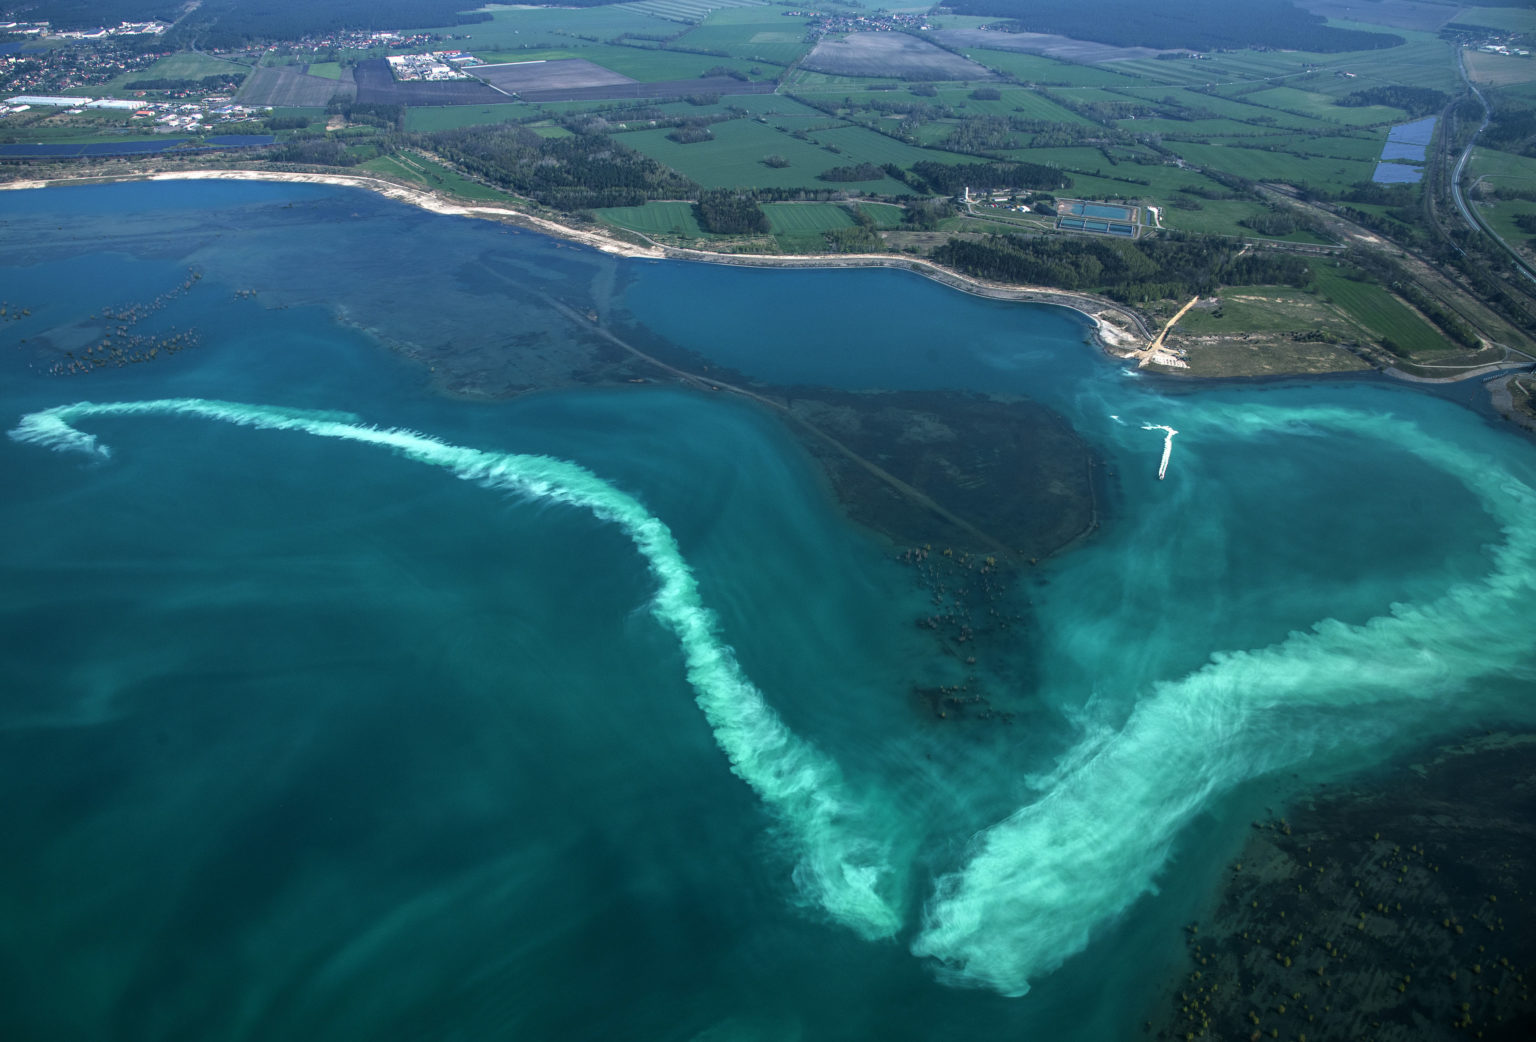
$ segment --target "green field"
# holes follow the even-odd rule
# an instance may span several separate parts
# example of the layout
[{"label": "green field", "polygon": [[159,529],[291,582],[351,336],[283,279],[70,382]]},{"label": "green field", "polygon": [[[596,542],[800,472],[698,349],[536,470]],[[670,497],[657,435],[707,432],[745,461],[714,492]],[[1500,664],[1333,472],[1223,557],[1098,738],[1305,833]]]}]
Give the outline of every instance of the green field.
[{"label": "green field", "polygon": [[483,57],[482,51],[503,53],[531,47],[580,46],[586,37],[609,41],[623,32],[668,37],[678,32],[678,24],[623,5],[576,9],[566,8],[490,9],[491,21],[437,28],[436,33],[455,40],[455,46]]},{"label": "green field", "polygon": [[145,79],[201,79],[208,76],[250,73],[250,66],[211,57],[196,52],[180,52],[161,59],[145,69],[120,75],[103,85],[91,88],[87,93],[94,96],[118,94],[126,90],[126,83]]},{"label": "green field", "polygon": [[809,135],[816,143],[837,148],[846,159],[832,165],[844,165],[857,162],[869,162],[877,165],[894,164],[905,168],[924,160],[949,163],[965,161],[968,157],[916,147],[864,127],[846,126],[840,128],[815,131]]},{"label": "green field", "polygon": [[[1062,62],[1039,56],[1015,52],[974,49],[965,49],[965,56],[985,66],[1005,73],[1027,83],[1064,86],[1095,87],[1135,85],[1138,78],[1124,75],[1107,66],[1091,66]],[[1115,62],[1117,67],[1124,63]]]},{"label": "green field", "polygon": [[406,110],[405,129],[411,132],[428,132],[477,125],[506,122],[527,118],[536,112],[531,106],[520,103],[509,103],[482,106],[476,105],[410,107]]},{"label": "green field", "polygon": [[1349,107],[1338,105],[1332,96],[1291,87],[1277,87],[1245,95],[1243,100],[1252,104],[1269,106],[1278,109],[1301,113],[1326,122],[1362,126],[1403,122],[1409,117],[1404,110],[1382,106]]},{"label": "green field", "polygon": [[1195,308],[1186,314],[1177,327],[1181,332],[1196,335],[1229,333],[1241,331],[1268,332],[1303,332],[1314,329],[1329,332],[1342,339],[1352,339],[1356,332],[1348,321],[1322,302],[1320,293],[1311,294],[1289,287],[1227,287],[1221,294],[1221,315],[1217,316],[1213,309]]},{"label": "green field", "polygon": [[1239,175],[1250,179],[1309,185],[1318,188],[1343,188],[1362,181],[1368,181],[1374,172],[1374,160],[1353,160],[1330,157],[1303,157],[1284,152],[1270,152],[1252,148],[1190,143],[1180,143],[1176,149],[1184,159],[1197,165]]},{"label": "green field", "polygon": [[308,75],[335,80],[341,79],[342,68],[339,62],[325,62],[323,63],[313,63],[308,65],[306,70]]},{"label": "green field", "polygon": [[698,225],[692,203],[677,201],[651,201],[640,206],[608,208],[594,211],[597,216],[605,222],[649,236],[671,236],[681,238],[702,238],[707,234]]},{"label": "green field", "polygon": [[905,215],[905,209],[899,206],[885,203],[861,202],[857,204],[859,210],[874,221],[876,228],[884,230],[900,226]]},{"label": "green field", "polygon": [[771,232],[777,236],[804,237],[839,228],[850,227],[854,224],[853,218],[846,207],[833,203],[799,203],[789,202],[764,205],[762,209],[769,221]]},{"label": "green field", "polygon": [[1475,149],[1473,156],[1469,163],[1469,172],[1473,178],[1484,178],[1498,186],[1536,188],[1536,158],[1524,157],[1501,151],[1479,147]]},{"label": "green field", "polygon": [[812,46],[804,40],[808,19],[801,17],[786,17],[783,7],[748,7],[714,11],[703,24],[685,34],[675,46],[722,52],[733,57],[753,61],[788,65],[807,53]]},{"label": "green field", "polygon": [[[851,165],[861,161],[857,155],[832,153],[812,143],[798,139],[756,121],[742,119],[713,125],[714,141],[682,145],[667,139],[668,130],[658,129],[620,134],[617,140],[673,168],[705,187],[769,187],[823,189],[836,188],[896,195],[910,190],[893,179],[849,184],[831,184],[817,179],[818,174],[835,166]],[[772,168],[762,162],[769,155],[778,155],[788,160],[788,167]]]},{"label": "green field", "polygon": [[1485,26],[1506,31],[1530,33],[1536,32],[1536,17],[1529,8],[1509,7],[1473,7],[1459,12],[1455,20],[1459,23],[1473,25]]},{"label": "green field", "polygon": [[423,159],[418,156],[389,155],[379,157],[362,163],[356,168],[414,182],[435,191],[441,191],[470,201],[508,201],[507,195],[487,186],[468,180],[456,172],[438,163]]},{"label": "green field", "polygon": [[1338,268],[1326,263],[1314,263],[1312,267],[1319,292],[1356,322],[1376,341],[1390,340],[1403,350],[1415,355],[1453,350],[1454,345],[1408,306],[1374,282],[1352,280],[1345,277]]}]

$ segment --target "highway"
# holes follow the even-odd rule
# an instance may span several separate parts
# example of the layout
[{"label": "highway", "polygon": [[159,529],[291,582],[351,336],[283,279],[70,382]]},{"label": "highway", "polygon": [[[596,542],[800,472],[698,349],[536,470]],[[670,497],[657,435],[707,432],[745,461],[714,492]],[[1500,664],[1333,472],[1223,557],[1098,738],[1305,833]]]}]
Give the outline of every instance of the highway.
[{"label": "highway", "polygon": [[1529,281],[1536,284],[1536,273],[1502,237],[1476,215],[1466,201],[1462,188],[1463,173],[1472,153],[1478,137],[1491,121],[1491,109],[1484,95],[1472,82],[1466,70],[1463,49],[1457,48],[1458,70],[1467,86],[1476,97],[1483,109],[1483,119],[1477,131],[1473,133],[1454,168],[1450,184],[1454,203],[1464,219],[1473,230],[1486,232],[1510,257],[1517,271]]}]

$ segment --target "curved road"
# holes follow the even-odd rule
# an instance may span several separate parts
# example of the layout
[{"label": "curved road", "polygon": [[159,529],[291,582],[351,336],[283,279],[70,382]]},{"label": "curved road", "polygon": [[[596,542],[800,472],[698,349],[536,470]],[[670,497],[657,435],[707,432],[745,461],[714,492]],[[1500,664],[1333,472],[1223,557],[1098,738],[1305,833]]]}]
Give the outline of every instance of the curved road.
[{"label": "curved road", "polygon": [[1466,85],[1476,97],[1483,109],[1483,119],[1477,131],[1472,135],[1454,168],[1450,184],[1454,202],[1464,219],[1474,231],[1480,230],[1485,232],[1509,255],[1517,271],[1529,281],[1536,283],[1536,275],[1531,268],[1501,236],[1474,214],[1464,197],[1461,186],[1463,174],[1478,137],[1491,121],[1491,108],[1481,91],[1472,83],[1465,66],[1463,49],[1457,48],[1458,70]]}]

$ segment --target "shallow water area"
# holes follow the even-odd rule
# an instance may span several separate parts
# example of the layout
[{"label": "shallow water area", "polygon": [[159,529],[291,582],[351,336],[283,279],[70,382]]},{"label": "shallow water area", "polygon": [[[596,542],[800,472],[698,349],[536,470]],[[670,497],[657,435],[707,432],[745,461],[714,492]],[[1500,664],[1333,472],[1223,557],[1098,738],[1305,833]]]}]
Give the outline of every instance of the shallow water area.
[{"label": "shallow water area", "polygon": [[[978,300],[899,271],[763,271],[616,260],[485,222],[434,217],[351,190],[285,185],[159,183],[0,193],[5,303],[32,313],[0,325],[0,476],[0,608],[2,825],[0,1025],[17,1038],[380,1038],[972,1039],[995,1031],[1071,1040],[1129,1037],[1183,957],[1182,936],[1258,808],[1309,782],[1339,778],[1436,734],[1530,719],[1536,659],[1523,619],[1536,572],[1536,450],[1470,411],[1408,388],[1357,382],[1163,393],[1098,354],[1076,312]],[[947,388],[1028,396],[1062,413],[1101,461],[1105,525],[1084,545],[1024,573],[1013,595],[1030,602],[1013,723],[936,720],[910,691],[953,678],[957,666],[914,626],[927,600],[889,551],[842,517],[801,447],[775,417],[738,399],[657,386],[572,388],[507,400],[444,396],[430,367],[452,347],[505,385],[504,355],[543,352],[549,371],[592,350],[588,334],[551,301],[765,382],[853,388]],[[192,330],[196,344],[131,364],[57,372],[98,344]],[[1176,428],[1166,479],[1156,477],[1164,433]]]}]

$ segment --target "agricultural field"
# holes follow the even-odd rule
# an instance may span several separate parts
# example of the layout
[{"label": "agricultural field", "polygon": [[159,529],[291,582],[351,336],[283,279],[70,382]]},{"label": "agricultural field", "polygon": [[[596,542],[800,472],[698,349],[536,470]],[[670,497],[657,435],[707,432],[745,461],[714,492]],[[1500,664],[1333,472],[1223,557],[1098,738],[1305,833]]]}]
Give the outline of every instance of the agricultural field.
[{"label": "agricultural field", "polygon": [[1409,117],[1403,110],[1382,106],[1349,107],[1338,105],[1332,96],[1286,85],[1243,95],[1242,100],[1250,104],[1264,106],[1302,115],[1328,123],[1356,126],[1369,126],[1403,121]]},{"label": "agricultural field", "polygon": [[874,221],[875,227],[882,230],[898,227],[902,222],[906,212],[903,207],[885,203],[861,202],[857,204],[860,211]]},{"label": "agricultural field", "polygon": [[[807,189],[850,189],[891,195],[909,192],[905,185],[888,178],[851,184],[834,184],[819,180],[817,175],[833,167],[859,163],[858,155],[837,154],[754,121],[738,120],[713,125],[713,141],[682,145],[667,138],[664,128],[619,134],[617,140],[669,166],[707,188],[761,187]],[[762,161],[769,156],[781,156],[789,164],[781,168],[770,167]]]},{"label": "agricultural field", "polygon": [[594,211],[597,217],[612,225],[652,237],[694,239],[708,237],[697,222],[693,203],[678,201],[651,201],[639,206],[607,208]]},{"label": "agricultural field", "polygon": [[1135,86],[1140,83],[1140,78],[1121,74],[1114,65],[1100,66],[1087,66],[1068,63],[1030,54],[977,48],[964,51],[968,58],[989,68],[997,70],[1022,82],[1058,87],[1100,87]]},{"label": "agricultural field", "polygon": [[866,162],[882,165],[892,163],[905,168],[924,160],[951,163],[965,161],[970,158],[952,153],[921,149],[863,127],[848,126],[839,128],[811,132],[810,138],[818,144],[835,148],[844,158],[843,163]]},{"label": "agricultural field", "polygon": [[979,100],[971,97],[972,88],[940,88],[933,101],[959,109],[963,109],[966,115],[991,115],[1074,124],[1089,124],[1088,120],[1042,96],[1038,91],[1025,88],[1011,87],[996,88],[1001,96],[998,100]]},{"label": "agricultural field", "polygon": [[852,216],[846,207],[835,203],[810,203],[786,202],[763,205],[762,209],[769,221],[771,231],[775,236],[805,237],[840,228],[851,227],[854,223]]},{"label": "agricultural field", "polygon": [[802,68],[836,76],[945,81],[949,80],[990,81],[995,75],[984,67],[917,38],[899,33],[869,32],[850,34],[842,39],[824,38],[802,62]]},{"label": "agricultural field", "polygon": [[1324,262],[1313,262],[1312,267],[1319,292],[1359,326],[1362,332],[1376,342],[1394,344],[1401,350],[1413,355],[1441,353],[1454,349],[1454,345],[1413,310],[1383,287],[1370,281],[1357,281],[1347,278],[1339,268]]},{"label": "agricultural field", "polygon": [[1184,159],[1199,166],[1238,174],[1249,179],[1308,185],[1317,188],[1342,189],[1359,182],[1370,180],[1375,168],[1375,160],[1354,160],[1331,157],[1305,157],[1284,152],[1272,152],[1229,145],[1206,145],[1194,143],[1180,143],[1176,149]]},{"label": "agricultural field", "polygon": [[1536,159],[1480,147],[1475,150],[1469,165],[1472,177],[1490,182],[1498,187],[1525,188],[1536,189]]},{"label": "agricultural field", "polygon": [[1117,46],[1058,35],[1034,32],[1002,33],[975,28],[963,29],[942,29],[929,35],[948,47],[959,49],[984,48],[1027,53],[1084,64],[1089,64],[1141,58],[1153,58],[1161,52],[1154,48]]},{"label": "agricultural field", "polygon": [[305,108],[324,107],[339,93],[355,90],[350,74],[333,79],[305,74],[303,65],[256,68],[247,78],[235,97],[239,103],[252,106],[297,107]]},{"label": "agricultural field", "polygon": [[641,0],[637,2],[623,5],[627,10],[641,12],[670,20],[691,24],[702,22],[713,13],[742,8],[762,8],[766,0]]},{"label": "agricultural field", "polygon": [[337,62],[327,62],[323,63],[314,63],[307,65],[305,70],[307,75],[332,80],[340,80],[343,72],[341,64]]},{"label": "agricultural field", "polygon": [[530,106],[517,103],[477,106],[420,106],[407,109],[405,119],[405,130],[413,132],[430,132],[479,125],[517,121],[528,117],[534,113]]},{"label": "agricultural field", "polygon": [[575,9],[554,7],[514,9],[491,8],[491,21],[431,29],[446,38],[453,38],[459,48],[481,56],[492,53],[511,53],[523,49],[557,47],[579,47],[594,39],[607,41],[626,33],[665,37],[676,34],[680,28],[677,23],[637,9],[640,5],[610,5]]},{"label": "agricultural field", "polygon": [[1536,17],[1529,8],[1523,8],[1513,7],[1474,7],[1458,12],[1455,19],[1458,23],[1482,26],[1510,32],[1536,32]]},{"label": "agricultural field", "polygon": [[703,23],[674,42],[675,46],[722,52],[736,58],[789,65],[809,51],[812,46],[804,40],[809,18],[787,16],[785,9],[777,6],[751,6],[713,11]]},{"label": "agricultural field", "polygon": [[1536,58],[1500,55],[1467,50],[1465,58],[1469,76],[1479,84],[1495,87],[1499,87],[1536,81]]}]

